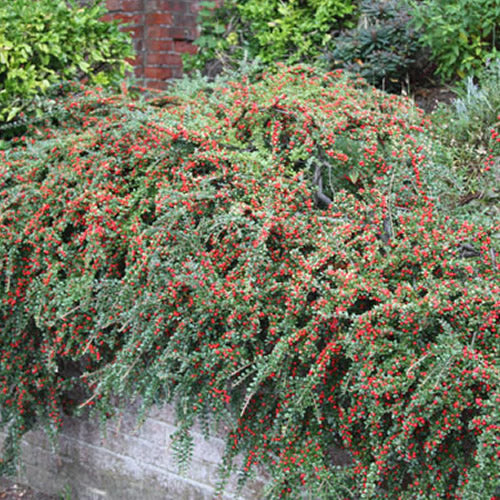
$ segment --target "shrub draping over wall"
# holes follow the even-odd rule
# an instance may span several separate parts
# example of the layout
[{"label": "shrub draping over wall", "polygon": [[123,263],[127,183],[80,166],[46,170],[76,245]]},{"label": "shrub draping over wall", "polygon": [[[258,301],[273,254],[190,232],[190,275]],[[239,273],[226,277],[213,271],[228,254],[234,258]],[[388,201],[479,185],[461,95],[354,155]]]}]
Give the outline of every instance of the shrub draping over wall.
[{"label": "shrub draping over wall", "polygon": [[[2,425],[9,431],[4,466],[14,463],[21,435],[39,421],[52,433],[60,425],[62,413],[78,406],[93,408],[104,418],[113,411],[112,401],[140,396],[146,410],[150,404],[175,401],[181,426],[176,441],[180,462],[189,458],[191,424],[198,419],[207,431],[219,422],[229,428],[227,453],[220,475],[226,478],[233,456],[243,452],[242,481],[261,463],[273,475],[269,496],[297,498],[301,490],[323,498],[391,498],[474,497],[494,490],[498,408],[495,404],[498,298],[491,227],[478,227],[443,216],[439,198],[428,196],[427,185],[433,181],[432,153],[426,133],[428,124],[408,100],[382,93],[339,72],[323,73],[297,66],[248,80],[183,83],[171,94],[148,103],[89,91],[65,103],[58,122],[18,140],[11,150],[0,152],[0,303],[1,337],[0,400]],[[84,388],[87,396],[75,403],[69,398],[76,387]],[[333,459],[338,448],[346,450],[350,460],[340,464]]]}]

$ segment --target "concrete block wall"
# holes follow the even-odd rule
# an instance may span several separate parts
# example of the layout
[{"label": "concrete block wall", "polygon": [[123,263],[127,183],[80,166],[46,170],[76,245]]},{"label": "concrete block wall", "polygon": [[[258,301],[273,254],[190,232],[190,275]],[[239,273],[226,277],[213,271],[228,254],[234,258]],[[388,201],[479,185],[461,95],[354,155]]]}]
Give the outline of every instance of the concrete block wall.
[{"label": "concrete block wall", "polygon": [[136,56],[132,62],[134,66],[135,75],[141,85],[149,88],[164,89],[169,79],[182,77],[182,55],[186,53],[193,54],[197,49],[192,42],[196,39],[198,32],[196,20],[199,7],[198,0],[107,0],[106,5],[110,13],[104,19],[115,19],[127,24],[123,29],[130,32],[134,41]]},{"label": "concrete block wall", "polygon": [[[98,423],[84,418],[67,418],[54,448],[42,430],[31,431],[25,436],[22,446],[22,466],[17,478],[18,482],[55,497],[76,500],[213,500],[217,477],[217,471],[224,449],[224,440],[217,436],[207,440],[197,431],[193,431],[194,444],[193,459],[186,474],[180,474],[171,449],[171,436],[176,431],[174,413],[171,406],[150,410],[143,425],[138,428],[136,408],[132,408],[102,429]],[[265,481],[264,476],[248,484],[240,497],[236,497],[236,477],[232,477],[223,498],[261,499]]]}]

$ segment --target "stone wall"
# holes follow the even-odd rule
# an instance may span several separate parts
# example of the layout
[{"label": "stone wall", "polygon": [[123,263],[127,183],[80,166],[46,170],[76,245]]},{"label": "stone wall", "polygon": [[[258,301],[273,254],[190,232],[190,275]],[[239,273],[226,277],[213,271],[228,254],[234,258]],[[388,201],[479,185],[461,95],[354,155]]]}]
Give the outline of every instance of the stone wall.
[{"label": "stone wall", "polygon": [[[217,476],[217,468],[223,453],[224,441],[217,437],[207,440],[197,431],[193,431],[194,443],[193,459],[186,474],[180,474],[171,449],[171,436],[175,430],[173,409],[169,405],[149,412],[144,424],[138,428],[136,410],[132,408],[102,429],[97,423],[83,418],[77,419],[67,418],[54,448],[42,431],[30,431],[24,439],[22,446],[22,467],[17,478],[18,482],[55,497],[76,500],[213,500]],[[264,485],[264,479],[248,483],[240,497],[235,496],[236,477],[232,477],[223,498],[259,499]]]},{"label": "stone wall", "polygon": [[115,19],[128,24],[122,29],[131,32],[137,56],[133,62],[135,74],[140,84],[150,88],[164,89],[168,79],[182,77],[182,54],[189,53],[195,53],[197,49],[192,43],[198,35],[196,20],[199,6],[197,0],[106,0],[109,13],[104,19]]}]

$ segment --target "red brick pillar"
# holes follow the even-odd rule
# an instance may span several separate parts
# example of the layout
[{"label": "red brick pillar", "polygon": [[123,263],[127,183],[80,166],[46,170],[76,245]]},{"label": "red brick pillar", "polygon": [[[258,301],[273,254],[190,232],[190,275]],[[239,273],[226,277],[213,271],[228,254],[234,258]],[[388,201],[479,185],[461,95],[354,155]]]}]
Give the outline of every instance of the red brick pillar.
[{"label": "red brick pillar", "polygon": [[132,62],[135,68],[135,74],[141,84],[150,88],[165,88],[167,79],[182,77],[182,53],[196,53],[196,48],[192,43],[197,35],[196,21],[198,6],[198,0],[107,0],[107,6],[110,12],[109,17],[130,24],[123,29],[132,33],[137,56]]},{"label": "red brick pillar", "polygon": [[196,53],[196,48],[192,43],[197,36],[196,19],[196,12],[197,2],[190,0],[145,0],[146,10],[146,32],[145,37],[146,59],[144,72],[145,86],[155,88],[164,88],[166,79],[182,77],[182,53]]},{"label": "red brick pillar", "polygon": [[145,32],[145,5],[149,0],[107,0],[106,4],[109,11],[107,18],[117,20],[126,25],[123,30],[131,33],[136,54],[135,58],[130,62],[134,67],[135,76],[141,81],[143,79],[145,58],[144,38]]}]

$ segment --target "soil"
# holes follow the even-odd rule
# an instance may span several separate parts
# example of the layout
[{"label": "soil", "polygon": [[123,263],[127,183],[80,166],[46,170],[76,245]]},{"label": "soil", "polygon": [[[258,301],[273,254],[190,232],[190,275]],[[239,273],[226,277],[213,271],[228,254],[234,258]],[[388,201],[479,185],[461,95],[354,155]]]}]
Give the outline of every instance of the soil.
[{"label": "soil", "polygon": [[416,89],[413,98],[416,104],[427,113],[429,113],[436,109],[439,103],[449,104],[456,95],[447,87],[423,87]]}]

